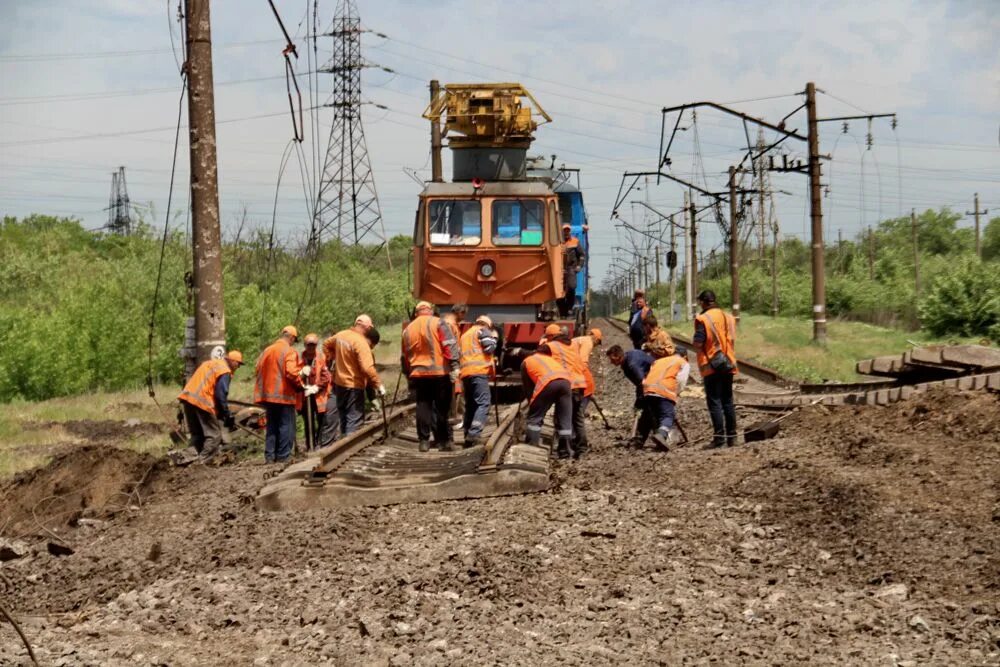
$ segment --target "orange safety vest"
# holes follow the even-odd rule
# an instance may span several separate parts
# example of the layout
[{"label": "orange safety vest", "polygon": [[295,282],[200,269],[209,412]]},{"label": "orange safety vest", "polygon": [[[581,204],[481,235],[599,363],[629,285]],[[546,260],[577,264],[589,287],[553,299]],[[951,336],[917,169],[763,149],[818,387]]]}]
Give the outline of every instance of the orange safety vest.
[{"label": "orange safety vest", "polygon": [[595,393],[596,385],[591,371],[589,367],[589,358],[594,346],[593,341],[589,335],[573,338],[570,343],[576,351],[582,363],[585,382],[584,396],[591,396]]},{"label": "orange safety vest", "polygon": [[[737,374],[737,362],[735,352],[735,331],[736,327],[734,318],[726,313],[720,308],[712,308],[696,316],[696,321],[700,321],[704,327],[706,338],[705,342],[701,348],[697,350],[697,361],[701,375],[705,377],[716,372],[709,364],[709,360],[721,349],[728,358],[734,369],[732,374]],[[710,321],[718,332],[721,341],[717,340]]]},{"label": "orange safety vest", "polygon": [[[307,362],[303,355],[299,355],[299,366],[311,365],[312,371],[304,383],[314,385],[321,385],[319,391],[315,394],[317,413],[326,413],[326,405],[330,395],[332,378],[327,368],[327,361],[324,354],[318,350],[312,362]],[[304,394],[296,391],[296,411],[302,411],[304,404]]]},{"label": "orange safety vest", "polygon": [[558,360],[548,355],[536,353],[526,358],[523,363],[526,372],[534,384],[534,390],[529,402],[533,402],[540,392],[551,382],[557,380],[571,380],[570,374]]},{"label": "orange safety vest", "polygon": [[677,391],[678,387],[677,375],[683,367],[684,361],[676,355],[672,355],[655,360],[643,382],[643,394],[658,396],[672,401],[676,403],[678,399]]},{"label": "orange safety vest", "polygon": [[461,359],[460,366],[460,378],[481,375],[489,375],[493,369],[492,356],[488,357],[483,350],[479,338],[480,331],[485,327],[481,325],[475,325],[467,330],[460,338]]},{"label": "orange safety vest", "polygon": [[563,343],[559,341],[548,341],[547,343],[552,353],[552,357],[556,359],[569,371],[572,389],[576,390],[578,389],[582,390],[586,388],[586,380],[584,370],[584,365],[576,348],[569,344]]},{"label": "orange safety vest", "polygon": [[[279,339],[266,348],[258,358],[255,366],[256,378],[254,390],[254,402],[292,405],[296,404],[297,372],[299,366],[297,353],[285,339]],[[290,362],[294,370],[291,377],[285,372]]]},{"label": "orange safety vest", "polygon": [[444,359],[444,354],[438,337],[441,321],[437,316],[423,315],[414,319],[406,328],[403,333],[402,340],[403,353],[408,361],[410,372],[408,377],[438,377],[447,375],[449,371],[445,368]]},{"label": "orange safety vest", "polygon": [[231,370],[227,362],[223,359],[209,359],[199,366],[185,385],[178,399],[206,412],[216,416],[214,392],[218,380],[222,375],[231,374]]}]

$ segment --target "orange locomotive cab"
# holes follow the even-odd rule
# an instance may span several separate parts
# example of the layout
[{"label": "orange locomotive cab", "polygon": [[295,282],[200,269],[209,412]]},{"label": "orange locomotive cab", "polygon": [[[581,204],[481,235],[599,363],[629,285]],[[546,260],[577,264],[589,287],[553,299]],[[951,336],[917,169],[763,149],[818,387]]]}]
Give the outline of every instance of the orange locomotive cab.
[{"label": "orange locomotive cab", "polygon": [[[453,182],[441,182],[439,173],[421,192],[414,228],[414,297],[442,306],[465,302],[469,307],[469,321],[482,314],[489,315],[499,330],[506,346],[533,347],[541,336],[545,325],[559,318],[556,300],[563,296],[563,253],[559,198],[550,181],[528,178],[526,153],[536,126],[533,116],[549,117],[520,84],[447,84],[423,114],[435,125],[441,121],[453,156]],[[523,98],[535,103],[536,111],[522,105]],[[566,324],[572,333],[575,324],[568,320]]]}]

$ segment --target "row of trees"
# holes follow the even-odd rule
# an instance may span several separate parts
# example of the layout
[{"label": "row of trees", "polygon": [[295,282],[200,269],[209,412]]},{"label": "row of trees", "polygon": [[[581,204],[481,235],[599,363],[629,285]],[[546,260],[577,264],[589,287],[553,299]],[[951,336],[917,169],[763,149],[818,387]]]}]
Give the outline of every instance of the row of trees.
[{"label": "row of trees", "polygon": [[[150,368],[155,382],[179,382],[184,364],[177,353],[183,342],[185,321],[191,311],[185,276],[190,270],[191,252],[187,239],[180,232],[168,238],[164,250],[160,294],[157,303],[151,361],[147,339],[162,243],[143,225],[131,237],[86,232],[77,220],[36,215],[21,219],[5,218],[0,226],[0,403],[19,398],[34,400],[100,389],[115,390],[141,386]],[[348,326],[359,312],[368,312],[377,322],[402,319],[408,302],[407,261],[411,240],[398,236],[389,243],[394,269],[388,272],[384,254],[372,257],[372,250],[325,243],[314,254],[287,247],[271,247],[268,234],[259,232],[224,245],[226,325],[228,347],[242,350],[250,358],[286,324],[296,322],[302,330],[322,333]]]},{"label": "row of trees", "polygon": [[[909,216],[885,220],[869,232],[829,245],[826,250],[827,311],[829,316],[908,328],[924,328],[936,335],[978,336],[1000,341],[1000,217],[994,218],[984,227],[981,261],[975,254],[974,230],[957,227],[961,216],[947,209],[923,211],[916,219],[917,250],[914,254],[913,227]],[[811,247],[796,237],[786,238],[778,243],[776,285],[778,311],[781,315],[807,318],[811,316]],[[761,249],[744,247],[741,254],[740,297],[742,312],[766,314],[772,313],[772,246]],[[729,261],[727,253],[715,253],[706,258],[700,272],[699,288],[715,291],[721,303],[731,304]],[[661,285],[652,296],[661,303],[670,303],[666,285]],[[917,289],[915,261],[919,271],[919,293]],[[606,295],[597,294],[599,304],[607,300]],[[677,294],[685,293],[682,280]]]}]

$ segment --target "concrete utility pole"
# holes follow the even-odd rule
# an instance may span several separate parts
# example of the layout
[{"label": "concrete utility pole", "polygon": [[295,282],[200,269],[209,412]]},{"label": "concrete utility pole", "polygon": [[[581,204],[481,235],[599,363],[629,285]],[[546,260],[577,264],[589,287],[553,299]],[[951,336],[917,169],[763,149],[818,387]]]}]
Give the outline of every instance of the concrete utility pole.
[{"label": "concrete utility pole", "polygon": [[974,211],[966,211],[966,215],[973,215],[975,218],[975,250],[977,257],[982,258],[980,228],[980,216],[983,215],[988,214],[988,209],[981,211],[979,205],[979,198],[978,193],[975,193],[974,200]]},{"label": "concrete utility pole", "polygon": [[918,238],[917,222],[915,213],[915,209],[911,209],[911,225],[912,241],[914,257],[914,275],[915,295],[918,299],[920,295],[919,255]]},{"label": "concrete utility pole", "polygon": [[674,317],[676,298],[676,233],[674,215],[672,214],[668,217],[670,228],[670,250],[668,256],[669,280],[670,316],[670,321],[674,321]]},{"label": "concrete utility pole", "polygon": [[699,266],[697,254],[697,232],[696,209],[693,198],[688,192],[687,197],[689,204],[690,219],[689,242],[690,247],[689,270],[689,280],[690,290],[688,307],[690,315],[692,319],[698,314],[696,300],[698,293],[698,266]]},{"label": "concrete utility pole", "polygon": [[729,258],[731,278],[732,312],[736,325],[740,324],[739,260],[738,250],[739,238],[737,217],[736,186],[736,169],[733,165],[728,169],[729,181],[730,215],[729,244]]},{"label": "concrete utility pole", "polygon": [[827,340],[825,278],[823,232],[820,179],[821,175],[819,149],[818,124],[816,105],[816,89],[813,81],[806,84],[806,106],[808,122],[808,144],[809,156],[808,161],[810,194],[813,318],[813,341],[820,344],[825,344]]},{"label": "concrete utility pole", "polygon": [[209,0],[185,0],[186,44],[187,48],[188,110],[192,210],[193,270],[195,313],[196,361],[200,363],[210,358],[221,358],[225,351],[225,326],[223,290],[222,254],[219,212],[215,119]]},{"label": "concrete utility pole", "polygon": [[868,241],[867,245],[868,255],[868,259],[869,279],[874,281],[874,260],[875,252],[874,237],[872,228],[869,225],[868,230]]},{"label": "concrete utility pole", "polygon": [[772,317],[777,317],[779,311],[778,294],[778,270],[777,266],[778,256],[778,239],[779,229],[777,224],[773,224],[772,229],[771,272],[771,285]]},{"label": "concrete utility pole", "polygon": [[[442,144],[441,129],[439,119],[431,120],[431,156],[432,178],[433,182],[443,182],[442,161]],[[432,104],[436,99],[440,90],[440,85],[438,80],[430,80],[430,99]]]}]

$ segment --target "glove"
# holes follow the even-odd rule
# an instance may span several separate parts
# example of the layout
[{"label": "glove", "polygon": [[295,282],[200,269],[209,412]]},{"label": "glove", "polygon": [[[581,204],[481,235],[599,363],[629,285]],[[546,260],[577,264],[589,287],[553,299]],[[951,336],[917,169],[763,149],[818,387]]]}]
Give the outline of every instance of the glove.
[{"label": "glove", "polygon": [[307,397],[313,396],[319,392],[319,387],[315,385],[306,385],[304,389],[304,395]]},{"label": "glove", "polygon": [[378,398],[377,398],[372,401],[373,408],[379,413],[382,409],[382,401]]},{"label": "glove", "polygon": [[386,396],[386,390],[384,385],[379,385],[377,388],[377,393],[379,397],[383,397]]},{"label": "glove", "polygon": [[302,377],[306,377],[310,376],[312,372],[312,368],[310,365],[306,365],[301,369],[300,374]]},{"label": "glove", "polygon": [[235,419],[232,415],[228,415],[223,419],[223,423],[226,428],[230,431],[236,430],[236,424]]},{"label": "glove", "polygon": [[454,368],[449,372],[449,377],[452,383],[458,382],[460,376],[460,372],[458,368]]}]

